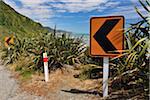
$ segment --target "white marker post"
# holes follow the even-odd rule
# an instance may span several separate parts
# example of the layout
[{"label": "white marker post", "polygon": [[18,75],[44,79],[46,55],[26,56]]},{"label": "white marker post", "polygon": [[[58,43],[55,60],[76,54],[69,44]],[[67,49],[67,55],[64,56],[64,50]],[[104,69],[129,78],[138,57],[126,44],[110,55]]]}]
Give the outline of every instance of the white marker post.
[{"label": "white marker post", "polygon": [[48,82],[49,80],[49,75],[48,64],[48,60],[47,53],[43,53],[43,57],[44,67],[45,81]]},{"label": "white marker post", "polygon": [[104,57],[103,60],[103,97],[109,96],[108,95],[108,82],[109,68],[109,57]]}]

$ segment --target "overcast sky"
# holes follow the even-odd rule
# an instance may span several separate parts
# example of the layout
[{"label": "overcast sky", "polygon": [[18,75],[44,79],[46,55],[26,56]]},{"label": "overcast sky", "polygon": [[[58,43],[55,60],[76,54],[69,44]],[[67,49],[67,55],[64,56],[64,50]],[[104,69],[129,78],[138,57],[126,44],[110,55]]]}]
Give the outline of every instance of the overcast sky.
[{"label": "overcast sky", "polygon": [[147,14],[139,3],[138,0],[3,0],[17,11],[22,14],[34,20],[35,21],[40,22],[42,25],[52,27],[52,29],[56,23],[57,28],[62,29],[69,31],[71,31],[77,33],[89,33],[89,22],[91,17],[104,16],[122,15],[125,17],[126,21],[125,20],[127,26],[131,23],[138,22],[136,21],[141,19],[140,18],[136,13],[134,7],[135,6],[137,6],[142,13]]}]

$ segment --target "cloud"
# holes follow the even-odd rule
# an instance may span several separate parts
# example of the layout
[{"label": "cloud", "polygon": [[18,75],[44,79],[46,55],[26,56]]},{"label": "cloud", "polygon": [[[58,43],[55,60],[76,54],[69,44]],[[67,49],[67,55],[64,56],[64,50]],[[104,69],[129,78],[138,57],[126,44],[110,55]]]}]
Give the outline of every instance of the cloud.
[{"label": "cloud", "polygon": [[[122,15],[126,18],[125,19],[127,23],[131,23],[133,22],[129,22],[132,20],[140,20],[141,18],[136,12],[133,6],[123,6],[119,7],[115,7],[117,8],[112,11],[113,12],[104,13],[106,14],[101,14],[101,16],[111,16]],[[139,6],[138,8],[140,12],[142,12],[144,16],[148,16],[148,12],[147,14],[145,10],[143,7]],[[89,16],[91,17],[96,16],[94,17],[98,16],[96,17],[100,16],[96,14],[94,15]],[[129,21],[127,21],[127,20],[131,20]]]},{"label": "cloud", "polygon": [[133,3],[136,3],[140,1],[137,0],[129,0]]},{"label": "cloud", "polygon": [[41,5],[42,4],[48,0],[18,0],[22,6],[16,4],[15,0],[4,0],[5,2],[11,6],[18,12],[38,22],[42,22],[43,20],[44,19],[51,18],[55,15],[54,14],[52,10],[51,7],[47,6]]},{"label": "cloud", "polygon": [[[90,12],[94,10],[101,11],[102,11],[108,7],[109,6],[117,5],[119,3],[117,2],[109,2],[109,0],[77,0],[16,0],[18,1],[14,0],[3,0],[11,6],[18,12],[26,16],[31,18],[32,19],[39,22],[43,22],[46,23],[45,19],[48,19],[59,16],[59,14],[67,12],[68,13],[88,12]],[[107,3],[107,6],[103,4]],[[19,2],[19,6],[17,3],[18,2]]]},{"label": "cloud", "polygon": [[21,2],[25,5],[36,5],[44,3],[48,1],[49,0],[18,0]]},{"label": "cloud", "polygon": [[[114,14],[118,13],[123,15],[127,18],[125,19],[131,19],[129,20],[134,19],[139,19],[140,17],[137,13],[134,6],[132,5],[128,6],[125,6],[117,7],[118,11],[114,13]],[[139,5],[137,6],[136,6],[139,11],[145,16],[148,16],[149,15],[145,9],[143,9],[145,8],[141,6],[143,5]],[[136,2],[134,0],[132,1]]]},{"label": "cloud", "polygon": [[16,8],[17,6],[15,2],[16,1],[10,0],[4,0],[5,2],[11,6]]},{"label": "cloud", "polygon": [[[109,0],[92,0],[94,1],[90,0],[19,0],[17,1],[21,3],[23,7],[21,7],[25,9],[23,10],[27,10],[24,8],[32,8],[36,9],[37,7],[37,11],[40,7],[41,9],[41,6],[45,5],[49,5],[47,6],[47,10],[50,6],[51,9],[51,7],[55,8],[55,9],[54,13],[55,11],[58,12],[70,12],[74,13],[81,12],[89,12],[93,10],[97,10],[100,11],[104,9],[104,4],[107,3],[107,6],[105,6],[105,8],[108,7],[108,6],[112,6],[118,4],[118,2],[109,2]],[[3,0],[5,1],[14,7],[14,0]],[[20,10],[18,9],[17,9],[18,11]],[[44,7],[43,9],[45,10]],[[16,5],[15,6],[16,8]]]},{"label": "cloud", "polygon": [[94,1],[88,0],[56,0],[58,1],[54,1],[49,4],[52,6],[52,7],[58,9],[56,10],[60,10],[60,9],[65,11],[73,13],[82,12],[89,12],[95,10],[99,10],[104,9],[103,4],[107,3],[109,0],[92,0]]},{"label": "cloud", "polygon": [[[44,25],[46,25],[46,21],[48,21],[52,18],[64,17],[65,16],[67,18],[71,16],[60,15],[62,14],[60,13],[66,13],[64,12],[70,13],[87,12],[97,11],[98,12],[102,12],[106,9],[111,9],[111,10],[111,12],[106,13],[100,16],[119,15],[124,15],[126,19],[132,19],[139,18],[135,11],[135,10],[132,4],[136,4],[138,3],[137,0],[129,0],[132,2],[131,5],[125,6],[117,6],[122,2],[120,2],[121,0],[116,1],[112,0],[75,0],[18,0],[18,2],[20,2],[22,6],[21,7],[16,4],[15,0],[3,0],[5,1],[10,5],[17,11],[22,14],[31,18],[36,21],[44,23]],[[140,7],[137,7],[141,10],[140,11],[145,13],[144,8]],[[114,8],[112,9],[110,8]],[[91,16],[90,14],[89,16]]]}]

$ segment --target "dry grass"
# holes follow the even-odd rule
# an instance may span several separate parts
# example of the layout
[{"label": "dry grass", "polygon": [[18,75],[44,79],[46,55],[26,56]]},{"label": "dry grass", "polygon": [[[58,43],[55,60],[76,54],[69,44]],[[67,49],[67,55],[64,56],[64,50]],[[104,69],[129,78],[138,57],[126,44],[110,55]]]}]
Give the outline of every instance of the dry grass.
[{"label": "dry grass", "polygon": [[[58,100],[56,99],[60,92],[60,91],[64,90],[68,90],[75,89],[83,91],[98,91],[101,93],[102,93],[101,86],[102,88],[102,83],[101,85],[102,79],[97,79],[93,80],[87,79],[89,80],[82,80],[72,77],[80,70],[66,69],[68,70],[64,69],[62,70],[57,70],[53,72],[51,72],[49,77],[49,81],[47,84],[44,80],[44,75],[40,73],[35,73],[32,77],[31,79],[23,81],[19,79],[21,78],[20,74],[16,73],[14,77],[20,80],[20,88],[21,86],[22,91],[25,91],[29,93],[34,95],[43,96],[47,98],[50,98],[50,100]],[[140,89],[138,93],[137,91],[136,94],[131,90],[120,90],[113,92],[114,91],[109,91],[111,92],[109,97],[105,99],[107,99],[110,100],[114,98],[116,99],[120,98],[121,99],[125,99],[133,98],[135,99],[140,98],[144,98],[144,95],[140,94]],[[99,96],[100,97],[94,96],[96,95],[89,95],[87,93],[87,96],[89,96],[90,99],[88,100],[97,100],[98,97],[98,99],[99,100],[103,100],[103,98]],[[108,88],[111,89],[111,88],[112,87]],[[68,97],[63,97],[66,98]]]},{"label": "dry grass", "polygon": [[71,73],[74,71],[58,70],[54,71],[56,72],[51,72],[49,77],[49,81],[47,84],[44,80],[44,78],[43,74],[38,74],[32,75],[32,79],[30,80],[25,81],[21,82],[21,85],[20,85],[23,91],[27,91],[29,93],[41,96],[47,96],[49,92],[50,93],[56,93],[60,91],[65,89],[68,90],[73,89],[77,89],[85,91],[89,91],[93,89],[96,89],[101,84],[99,84],[101,80],[82,80],[82,81],[73,77],[74,74],[79,72],[75,71],[73,72],[75,73]]}]

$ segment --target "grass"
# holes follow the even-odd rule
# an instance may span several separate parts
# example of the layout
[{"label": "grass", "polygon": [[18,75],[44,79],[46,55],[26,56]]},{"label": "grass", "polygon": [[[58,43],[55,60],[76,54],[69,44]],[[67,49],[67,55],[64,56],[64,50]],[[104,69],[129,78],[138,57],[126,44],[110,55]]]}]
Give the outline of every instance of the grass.
[{"label": "grass", "polygon": [[[146,11],[149,9],[146,7],[150,7],[149,2],[148,0],[145,0],[144,4],[141,0],[139,0],[141,4],[145,10],[148,14],[146,15],[142,14],[135,6],[135,8],[137,12],[141,18],[141,20],[134,24],[130,24],[132,25],[125,31],[125,38],[126,36],[125,45],[125,49],[126,49],[124,53],[121,57],[117,57],[113,59],[114,69],[118,70],[117,71],[115,74],[113,79],[112,80],[112,87],[116,87],[119,89],[127,88],[128,89],[137,89],[137,87],[141,89],[141,94],[145,94],[145,98],[147,98],[149,94],[148,93],[146,90],[149,90],[149,57],[147,56],[149,53],[148,49],[148,45],[150,45],[150,40],[149,36],[150,28],[149,20],[147,15],[150,14],[150,11]],[[136,87],[131,86],[133,85],[136,85]],[[120,84],[120,88],[118,85],[116,84]]]},{"label": "grass", "polygon": [[34,74],[34,71],[27,69],[26,69],[22,67],[17,67],[16,66],[15,71],[19,73],[19,80],[20,78],[23,82],[24,81],[28,80],[32,78],[32,74]]},{"label": "grass", "polygon": [[21,79],[24,80],[26,80],[31,79],[33,72],[28,70],[23,70],[25,71],[21,71],[20,76],[21,74]]},{"label": "grass", "polygon": [[77,76],[76,74],[75,77],[80,79],[81,80],[92,79],[96,79],[100,77],[100,71],[101,73],[100,69],[102,68],[100,68],[96,65],[92,64],[88,64],[86,65],[81,65],[81,68],[77,70],[81,71],[80,72]]},{"label": "grass", "polygon": [[1,11],[0,16],[0,34],[4,34],[8,36],[11,34],[20,34],[22,36],[27,36],[29,37],[34,36],[39,34],[37,33],[47,33],[48,31],[47,29],[43,27],[40,23],[35,22],[32,20],[22,15],[17,12],[12,8],[4,2],[2,1],[0,1],[0,13]]}]

